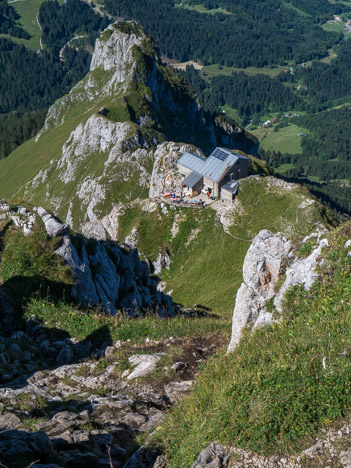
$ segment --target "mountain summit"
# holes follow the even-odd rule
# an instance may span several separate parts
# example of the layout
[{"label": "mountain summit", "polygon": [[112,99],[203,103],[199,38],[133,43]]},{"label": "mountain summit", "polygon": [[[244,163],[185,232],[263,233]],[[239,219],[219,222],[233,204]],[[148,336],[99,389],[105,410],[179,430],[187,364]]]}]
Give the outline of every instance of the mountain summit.
[{"label": "mountain summit", "polygon": [[185,150],[200,151],[197,146],[208,152],[218,145],[254,150],[255,142],[222,115],[213,116],[205,113],[198,105],[195,96],[189,86],[175,70],[161,63],[155,43],[137,23],[120,21],[109,26],[97,40],[89,73],[65,96],[60,99],[49,109],[44,126],[35,139],[27,142],[1,163],[0,180],[4,196],[11,198],[15,195],[52,210],[72,227],[101,238],[107,235],[115,239],[115,231],[108,217],[115,204],[156,195],[163,186],[156,172],[166,165],[169,173],[176,165],[176,161]]}]

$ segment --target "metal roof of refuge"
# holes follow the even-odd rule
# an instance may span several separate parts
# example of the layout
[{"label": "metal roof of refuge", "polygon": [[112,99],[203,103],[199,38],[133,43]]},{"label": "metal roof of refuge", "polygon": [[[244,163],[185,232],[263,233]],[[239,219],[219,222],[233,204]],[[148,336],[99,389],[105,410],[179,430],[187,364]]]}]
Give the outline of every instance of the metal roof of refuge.
[{"label": "metal roof of refuge", "polygon": [[195,153],[193,153],[185,152],[178,161],[178,165],[179,164],[193,171],[200,173],[207,159]]},{"label": "metal roof of refuge", "polygon": [[226,171],[228,168],[233,166],[238,159],[249,159],[237,153],[233,153],[231,150],[223,148],[216,148],[207,159],[202,171],[203,176],[215,182],[217,182]]},{"label": "metal roof of refuge", "polygon": [[194,171],[193,170],[183,181],[183,185],[185,185],[192,188],[193,187],[204,177],[202,175]]},{"label": "metal roof of refuge", "polygon": [[177,163],[191,170],[197,172],[203,176],[215,182],[217,182],[230,166],[231,168],[238,159],[242,159],[249,160],[245,157],[228,149],[217,147],[206,160],[203,157],[194,153],[184,153]]},{"label": "metal roof of refuge", "polygon": [[226,190],[234,194],[237,192],[239,186],[239,182],[237,181],[232,181],[222,186],[221,190]]}]

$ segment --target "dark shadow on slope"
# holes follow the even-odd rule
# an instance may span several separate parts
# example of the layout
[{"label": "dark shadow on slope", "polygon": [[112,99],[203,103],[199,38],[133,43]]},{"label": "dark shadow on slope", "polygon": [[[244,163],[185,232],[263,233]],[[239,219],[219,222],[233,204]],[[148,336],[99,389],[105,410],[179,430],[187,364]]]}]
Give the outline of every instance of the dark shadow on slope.
[{"label": "dark shadow on slope", "polygon": [[2,307],[1,298],[0,301],[0,324],[3,333],[12,333],[16,330],[21,330],[25,329],[25,322],[23,318],[23,310],[33,297],[38,297],[49,301],[56,304],[60,301],[71,301],[70,291],[71,287],[65,283],[52,281],[42,276],[35,275],[33,276],[15,276],[6,281],[2,287],[2,291],[6,296],[10,305],[10,309]]},{"label": "dark shadow on slope", "polygon": [[[5,225],[0,231],[0,253],[2,252],[5,246],[3,239],[7,231],[11,225],[13,223],[10,221],[8,221]],[[1,262],[1,258],[0,260]]]},{"label": "dark shadow on slope", "polygon": [[334,200],[328,193],[325,193],[324,188],[327,184],[324,184],[317,182],[312,181],[304,177],[288,177],[275,173],[274,176],[275,177],[290,183],[295,183],[307,187],[310,192],[324,205],[342,215],[351,216],[351,211],[347,209],[339,203]]},{"label": "dark shadow on slope", "polygon": [[[104,426],[95,424],[93,430],[97,434],[89,434],[85,437],[78,420],[76,424],[72,424],[64,435],[48,434],[42,430],[30,433],[24,430],[15,429],[0,431],[0,444],[3,450],[0,456],[0,463],[8,468],[28,468],[34,462],[47,465],[71,468],[84,468],[97,466],[102,467],[123,467],[133,454],[138,456],[140,444],[136,441],[140,431],[134,429],[127,424],[120,423],[113,427],[109,434],[106,433]],[[153,466],[157,456],[161,454],[160,450],[154,448],[144,449],[143,457],[148,463],[139,464],[131,464],[132,467],[141,466],[145,468]],[[98,459],[108,460],[109,454],[113,457],[112,465],[101,464]],[[54,409],[47,408],[51,413],[60,414]],[[91,408],[88,401],[85,408]],[[21,449],[21,453],[18,453],[18,445]],[[70,460],[69,454],[74,455]],[[80,457],[75,458],[78,452]],[[97,432],[103,432],[102,436]]]},{"label": "dark shadow on slope", "polygon": [[[0,383],[4,386],[11,388],[20,388],[26,385],[29,377],[39,370],[55,368],[65,364],[73,364],[95,356],[103,356],[107,347],[112,345],[113,341],[107,324],[91,333],[84,339],[78,342],[66,331],[59,328],[47,327],[31,318],[26,320],[23,314],[25,308],[33,296],[38,295],[53,303],[57,303],[70,294],[67,290],[67,284],[63,283],[50,281],[45,278],[37,276],[31,277],[24,277],[19,276],[9,279],[0,289],[0,321],[2,334],[9,337],[18,330],[26,333],[24,347],[29,349],[37,347],[37,351],[33,353],[33,359],[43,365],[38,367],[27,373],[24,368],[22,374],[19,370],[19,376],[10,381],[6,378],[1,378],[0,372]],[[6,377],[6,356],[3,364]],[[42,344],[46,342],[46,347]]]},{"label": "dark shadow on slope", "polygon": [[[18,370],[18,376],[11,376],[13,363],[9,362],[8,366],[2,361],[5,373],[0,376],[0,388],[3,387],[14,389],[19,389],[25,387],[28,383],[28,379],[37,372],[43,370],[52,370],[67,364],[76,364],[92,358],[98,358],[105,355],[106,348],[113,345],[113,341],[107,326],[103,326],[89,335],[81,341],[75,342],[68,333],[61,329],[53,328],[48,328],[35,322],[33,329],[29,334],[29,339],[25,339],[23,343],[19,343],[23,349],[28,348],[32,350],[33,360],[27,364],[36,363],[35,368],[30,372],[24,367]],[[39,346],[46,342],[50,343],[46,346]],[[10,372],[7,375],[6,371]],[[40,339],[39,343],[36,341]]]}]

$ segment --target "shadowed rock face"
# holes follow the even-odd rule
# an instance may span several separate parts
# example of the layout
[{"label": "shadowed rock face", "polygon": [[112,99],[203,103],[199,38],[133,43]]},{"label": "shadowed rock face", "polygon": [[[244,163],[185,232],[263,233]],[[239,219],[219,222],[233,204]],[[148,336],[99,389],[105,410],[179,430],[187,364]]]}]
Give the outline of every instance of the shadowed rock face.
[{"label": "shadowed rock face", "polygon": [[0,201],[0,214],[12,221],[26,235],[31,235],[36,219],[40,218],[48,235],[62,241],[55,251],[70,268],[74,277],[74,283],[71,293],[76,302],[83,307],[99,306],[111,315],[116,315],[119,311],[123,311],[130,316],[139,316],[141,311],[147,310],[162,316],[173,315],[172,298],[157,290],[157,280],[151,278],[148,262],[141,261],[137,250],[126,246],[122,249],[117,242],[90,240],[83,236],[76,236],[73,240],[68,231],[67,226],[41,207],[29,211],[22,207],[11,209],[6,202]]},{"label": "shadowed rock face", "polygon": [[[237,293],[233,315],[231,340],[228,348],[228,352],[232,351],[237,345],[241,337],[243,328],[250,326],[254,329],[273,322],[273,314],[266,309],[266,302],[274,298],[274,305],[278,311],[282,313],[282,303],[285,293],[290,287],[303,284],[307,291],[318,277],[316,268],[321,262],[321,249],[328,246],[328,241],[320,237],[325,234],[325,230],[315,235],[305,238],[316,237],[318,246],[306,259],[295,258],[292,249],[292,243],[280,233],[274,234],[267,230],[262,230],[254,239],[246,255],[243,266],[243,281]],[[276,289],[277,282],[285,274],[285,281],[277,293]]]}]

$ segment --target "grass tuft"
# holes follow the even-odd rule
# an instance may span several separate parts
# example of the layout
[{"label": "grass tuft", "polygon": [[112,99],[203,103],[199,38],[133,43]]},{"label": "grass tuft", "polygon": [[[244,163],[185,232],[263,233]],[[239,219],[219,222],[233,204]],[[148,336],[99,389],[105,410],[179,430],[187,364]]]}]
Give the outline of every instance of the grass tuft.
[{"label": "grass tuft", "polygon": [[77,307],[63,303],[56,304],[40,299],[32,299],[25,312],[26,319],[34,313],[38,320],[45,324],[48,328],[58,328],[66,331],[70,336],[82,340],[94,334],[95,340],[100,337],[103,342],[108,337],[115,341],[119,340],[123,341],[130,340],[131,344],[144,343],[146,338],[158,340],[167,338],[171,336],[176,337],[193,336],[217,332],[223,332],[229,335],[230,325],[226,319],[200,318],[190,318],[182,316],[171,318],[162,318],[151,316],[147,316],[138,320],[127,318],[122,319],[109,316],[99,310],[83,311]]}]

